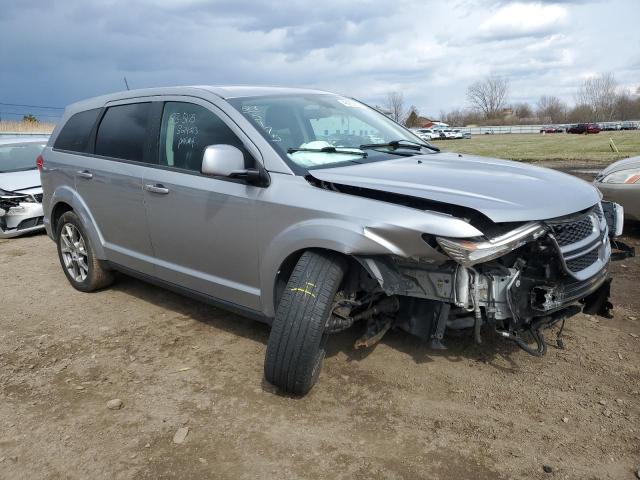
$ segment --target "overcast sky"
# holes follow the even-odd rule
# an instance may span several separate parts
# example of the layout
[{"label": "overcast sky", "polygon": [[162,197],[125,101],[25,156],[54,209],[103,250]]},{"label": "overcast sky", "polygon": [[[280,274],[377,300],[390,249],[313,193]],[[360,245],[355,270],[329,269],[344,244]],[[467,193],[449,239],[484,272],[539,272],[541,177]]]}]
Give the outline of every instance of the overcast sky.
[{"label": "overcast sky", "polygon": [[[80,99],[124,89],[124,75],[132,88],[184,84],[269,84],[318,88],[355,96],[371,104],[383,104],[387,91],[402,91],[408,104],[415,104],[421,113],[436,115],[441,111],[466,106],[465,91],[470,83],[490,73],[507,77],[511,84],[510,101],[536,101],[541,94],[555,94],[571,103],[578,85],[586,76],[612,71],[620,85],[635,89],[640,85],[640,0],[578,0],[522,2],[503,0],[398,0],[385,2],[368,0],[276,1],[254,2],[238,0],[2,0],[0,11],[0,102],[60,106]],[[24,110],[0,105],[0,112]]]}]

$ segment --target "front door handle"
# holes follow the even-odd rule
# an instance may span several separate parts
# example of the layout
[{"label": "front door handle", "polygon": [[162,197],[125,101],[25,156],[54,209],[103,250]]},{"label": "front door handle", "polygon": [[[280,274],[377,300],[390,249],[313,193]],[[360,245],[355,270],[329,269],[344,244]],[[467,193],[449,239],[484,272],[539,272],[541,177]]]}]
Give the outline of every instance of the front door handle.
[{"label": "front door handle", "polygon": [[160,194],[167,194],[169,193],[169,189],[165,187],[161,184],[146,184],[143,189],[149,192]]},{"label": "front door handle", "polygon": [[93,178],[93,174],[90,171],[86,170],[80,170],[82,171],[77,171],[78,178],[79,177],[87,179],[91,179]]}]

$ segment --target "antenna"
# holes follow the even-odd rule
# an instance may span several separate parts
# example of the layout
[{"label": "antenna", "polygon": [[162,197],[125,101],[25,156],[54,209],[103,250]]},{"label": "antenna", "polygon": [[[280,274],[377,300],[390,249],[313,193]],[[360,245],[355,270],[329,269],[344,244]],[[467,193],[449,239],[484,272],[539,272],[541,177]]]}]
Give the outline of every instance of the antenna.
[{"label": "antenna", "polygon": [[126,77],[127,76],[123,77],[125,85],[127,90],[130,90],[128,82],[126,78]]}]

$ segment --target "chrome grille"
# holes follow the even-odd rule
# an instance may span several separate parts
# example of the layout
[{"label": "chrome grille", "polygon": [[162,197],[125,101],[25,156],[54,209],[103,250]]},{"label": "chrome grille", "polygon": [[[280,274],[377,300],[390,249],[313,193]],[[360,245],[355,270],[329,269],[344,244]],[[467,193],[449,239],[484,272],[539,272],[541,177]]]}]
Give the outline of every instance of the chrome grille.
[{"label": "chrome grille", "polygon": [[551,230],[550,234],[555,240],[559,249],[559,253],[562,257],[566,272],[578,280],[584,280],[592,276],[605,267],[609,260],[610,248],[606,236],[607,232],[605,220],[601,209],[598,205],[589,211],[578,215],[574,217],[548,221],[547,223]]},{"label": "chrome grille", "polygon": [[600,223],[603,223],[605,220],[603,209],[601,203],[598,203],[594,209],[594,211],[596,214]]},{"label": "chrome grille", "polygon": [[566,262],[567,268],[572,272],[576,273],[581,271],[587,268],[597,261],[598,257],[598,249],[594,249],[584,255],[578,257],[574,259],[568,260]]},{"label": "chrome grille", "polygon": [[557,242],[561,247],[573,244],[582,240],[583,240],[593,233],[594,227],[591,216],[586,216],[576,221],[552,225],[553,232]]}]

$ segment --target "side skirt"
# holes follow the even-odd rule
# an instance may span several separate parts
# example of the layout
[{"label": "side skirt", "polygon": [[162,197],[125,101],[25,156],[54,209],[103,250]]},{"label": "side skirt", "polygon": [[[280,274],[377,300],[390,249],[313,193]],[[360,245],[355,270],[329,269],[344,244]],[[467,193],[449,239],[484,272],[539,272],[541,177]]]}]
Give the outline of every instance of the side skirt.
[{"label": "side skirt", "polygon": [[247,318],[271,325],[274,318],[267,317],[261,312],[199,292],[193,290],[137,271],[116,263],[107,261],[107,265],[112,269],[127,275],[193,299],[234,313]]}]

